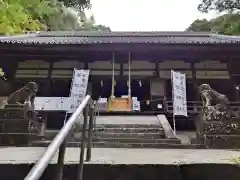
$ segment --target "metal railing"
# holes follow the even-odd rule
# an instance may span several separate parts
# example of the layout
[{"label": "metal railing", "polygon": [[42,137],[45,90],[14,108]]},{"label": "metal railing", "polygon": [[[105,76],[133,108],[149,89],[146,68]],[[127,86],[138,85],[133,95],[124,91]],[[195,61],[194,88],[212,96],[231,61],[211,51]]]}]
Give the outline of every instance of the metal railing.
[{"label": "metal railing", "polygon": [[62,128],[59,132],[45,151],[41,157],[27,175],[24,180],[39,180],[40,178],[43,174],[45,170],[59,148],[57,167],[57,180],[62,180],[63,178],[64,158],[66,146],[67,142],[66,143],[66,138],[71,131],[75,124],[79,119],[83,111],[84,119],[82,130],[81,148],[80,155],[80,159],[78,167],[77,176],[77,180],[82,180],[84,157],[85,144],[87,124],[88,122],[88,118],[89,116],[88,135],[88,141],[87,146],[86,161],[90,161],[91,159],[92,136],[94,116],[94,105],[92,100],[90,96],[88,94],[77,109],[66,122]]}]

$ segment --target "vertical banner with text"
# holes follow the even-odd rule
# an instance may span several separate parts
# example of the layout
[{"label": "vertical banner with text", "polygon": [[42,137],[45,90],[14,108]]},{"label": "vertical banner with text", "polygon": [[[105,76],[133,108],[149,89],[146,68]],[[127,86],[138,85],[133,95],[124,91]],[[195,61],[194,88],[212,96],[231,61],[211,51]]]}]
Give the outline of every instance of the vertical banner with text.
[{"label": "vertical banner with text", "polygon": [[173,116],[180,115],[188,117],[187,110],[187,105],[186,88],[186,76],[184,73],[178,72],[171,70],[172,87],[173,101]]},{"label": "vertical banner with text", "polygon": [[71,87],[70,92],[71,103],[70,108],[68,112],[69,113],[73,113],[77,108],[86,95],[87,91],[89,75],[90,70],[80,70],[74,69],[74,70]]}]

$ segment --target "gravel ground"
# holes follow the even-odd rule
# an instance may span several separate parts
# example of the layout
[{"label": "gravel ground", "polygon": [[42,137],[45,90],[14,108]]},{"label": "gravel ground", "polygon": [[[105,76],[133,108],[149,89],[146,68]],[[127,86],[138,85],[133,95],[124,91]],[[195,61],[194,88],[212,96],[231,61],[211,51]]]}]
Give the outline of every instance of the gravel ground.
[{"label": "gravel ground", "polygon": [[[170,149],[138,149],[102,148],[92,148],[92,161],[88,163],[97,164],[160,164],[183,164],[214,163],[233,164],[232,159],[235,158],[240,157],[240,151],[220,150],[210,150]],[[41,156],[45,148],[38,147],[12,148],[0,148],[0,164],[22,164],[35,163]],[[65,159],[65,164],[74,164],[78,163],[80,151],[79,148],[67,148]],[[56,163],[56,155],[50,163]]]}]

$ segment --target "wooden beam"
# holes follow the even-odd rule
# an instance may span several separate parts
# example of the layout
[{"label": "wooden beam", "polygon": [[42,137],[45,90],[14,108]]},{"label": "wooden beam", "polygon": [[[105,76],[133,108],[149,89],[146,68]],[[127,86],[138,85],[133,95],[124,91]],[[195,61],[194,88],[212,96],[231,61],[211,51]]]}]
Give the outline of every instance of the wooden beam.
[{"label": "wooden beam", "polygon": [[160,72],[159,66],[159,62],[155,62],[155,74],[156,72],[155,76],[158,77],[160,77],[160,73],[159,70]]},{"label": "wooden beam", "polygon": [[[100,57],[102,56],[95,57],[97,56],[91,56],[84,58],[83,56],[76,54],[75,55],[70,53],[62,55],[61,54],[57,54],[47,55],[43,53],[41,54],[35,55],[37,54],[12,54],[14,53],[2,54],[0,52],[0,55],[2,59],[6,58],[7,59],[11,59],[18,58],[18,61],[30,59],[31,60],[43,60],[47,61],[66,60],[79,60],[80,56],[83,62],[86,62],[103,61],[107,59],[104,56]],[[203,59],[216,60],[228,61],[229,60],[229,56],[228,55],[224,56],[219,55],[213,56],[215,55],[203,56],[198,56],[183,54],[185,55],[179,54],[180,55],[168,54],[163,54],[158,58],[158,62],[164,61],[166,60],[179,59],[187,61],[192,61],[193,59],[196,61],[202,61]],[[233,58],[238,59],[239,59],[240,62],[240,56],[232,56]],[[139,59],[140,61],[142,60],[146,60],[144,57],[143,59]]]},{"label": "wooden beam", "polygon": [[193,95],[195,96],[195,100],[197,101],[200,100],[198,92],[198,85],[196,73],[195,64],[194,62],[191,62],[190,67],[191,67],[192,77],[193,84],[195,92],[194,90],[195,94]]},{"label": "wooden beam", "polygon": [[104,52],[108,51],[110,52],[115,51],[136,52],[143,51],[141,52],[157,51],[155,52],[162,51],[168,51],[166,50],[175,51],[179,50],[182,51],[190,51],[194,50],[197,52],[204,51],[208,52],[209,51],[220,51],[227,50],[234,51],[240,54],[239,49],[240,45],[236,44],[235,45],[221,44],[170,44],[148,43],[110,43],[100,44],[102,43],[94,44],[30,44],[26,45],[22,44],[0,44],[0,50],[12,50],[14,49],[19,51],[21,50],[26,51],[54,51],[63,52],[61,51],[68,52],[84,52],[89,51],[93,52],[98,51]]}]

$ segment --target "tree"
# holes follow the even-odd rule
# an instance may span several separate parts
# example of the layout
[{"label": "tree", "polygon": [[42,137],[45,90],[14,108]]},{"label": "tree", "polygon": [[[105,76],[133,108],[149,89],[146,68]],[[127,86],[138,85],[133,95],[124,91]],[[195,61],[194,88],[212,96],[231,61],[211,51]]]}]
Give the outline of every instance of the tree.
[{"label": "tree", "polygon": [[0,0],[0,34],[10,35],[24,33],[28,31],[49,30],[105,30],[110,28],[100,25],[95,25],[95,20],[93,16],[88,19],[85,14],[84,11],[85,8],[91,8],[90,0]]},{"label": "tree", "polygon": [[209,12],[210,10],[214,10],[219,12],[223,12],[226,11],[230,13],[232,12],[239,11],[240,9],[240,1],[238,0],[202,0],[202,3],[198,5],[198,10],[205,13]]},{"label": "tree", "polygon": [[21,33],[25,31],[37,30],[41,29],[41,23],[37,20],[33,19],[31,15],[30,15],[28,11],[26,11],[19,1],[13,2],[12,3],[7,1],[1,0],[0,1],[0,34],[12,34]]},{"label": "tree", "polygon": [[210,22],[205,19],[201,20],[198,19],[196,20],[191,24],[187,30],[188,31],[211,31]]},{"label": "tree", "polygon": [[73,7],[77,9],[82,11],[83,10],[87,8],[87,9],[91,7],[91,5],[90,0],[59,0],[62,2],[68,7]]},{"label": "tree", "polygon": [[223,15],[211,20],[207,21],[206,19],[200,20],[196,20],[191,24],[187,30],[188,31],[205,31],[216,32],[221,34],[232,35],[240,35],[240,14],[236,13],[231,13],[233,14],[227,14]]},{"label": "tree", "polygon": [[95,18],[94,15],[92,15],[88,18],[87,19],[86,15],[82,15],[82,18],[80,28],[79,26],[78,30],[91,31],[111,31],[110,28],[103,25],[100,25],[96,24]]}]

